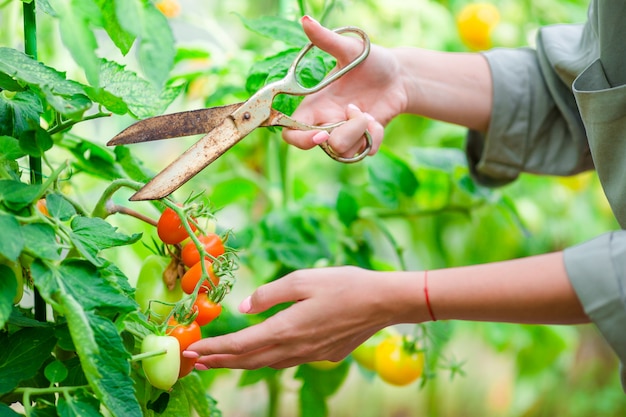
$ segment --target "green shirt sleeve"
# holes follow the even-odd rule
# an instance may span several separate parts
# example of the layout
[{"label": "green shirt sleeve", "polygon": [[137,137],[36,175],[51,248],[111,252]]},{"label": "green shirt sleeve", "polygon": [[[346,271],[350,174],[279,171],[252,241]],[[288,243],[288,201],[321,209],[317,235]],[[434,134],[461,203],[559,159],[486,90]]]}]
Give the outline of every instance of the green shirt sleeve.
[{"label": "green shirt sleeve", "polygon": [[[588,21],[583,25],[559,25],[542,28],[538,34],[536,48],[498,49],[484,53],[492,73],[494,92],[492,118],[487,132],[469,131],[466,150],[471,171],[477,181],[490,186],[502,185],[512,181],[522,172],[542,174],[565,175],[595,168],[611,207],[622,228],[626,228],[626,88],[626,2],[614,0],[590,3]],[[620,359],[622,386],[626,391],[626,372],[623,365],[626,361],[626,229],[606,234],[564,251],[564,260],[569,279],[586,312]]]}]

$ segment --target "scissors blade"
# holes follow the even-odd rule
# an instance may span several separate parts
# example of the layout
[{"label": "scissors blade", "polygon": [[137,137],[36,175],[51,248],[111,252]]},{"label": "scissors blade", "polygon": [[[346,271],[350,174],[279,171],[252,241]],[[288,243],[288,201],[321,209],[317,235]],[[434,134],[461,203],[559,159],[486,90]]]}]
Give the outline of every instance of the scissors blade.
[{"label": "scissors blade", "polygon": [[205,134],[219,125],[223,120],[240,107],[244,103],[236,103],[230,105],[175,113],[153,117],[139,121],[125,129],[113,138],[107,144],[108,146],[132,144],[150,141],[195,135],[198,134]]},{"label": "scissors blade", "polygon": [[215,160],[246,136],[240,132],[231,118],[227,116],[222,122],[198,141],[132,196],[131,201],[163,199],[173,192]]}]

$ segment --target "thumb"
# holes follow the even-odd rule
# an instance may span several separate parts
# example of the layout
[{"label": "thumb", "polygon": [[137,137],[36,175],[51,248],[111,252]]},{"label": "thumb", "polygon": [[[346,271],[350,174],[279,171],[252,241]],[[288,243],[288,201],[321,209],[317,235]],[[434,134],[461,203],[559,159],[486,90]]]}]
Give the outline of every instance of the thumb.
[{"label": "thumb", "polygon": [[314,45],[333,56],[337,59],[340,65],[349,62],[362,51],[363,47],[360,40],[350,36],[345,36],[337,33],[323,26],[310,16],[306,15],[300,19],[304,31],[307,36]]}]

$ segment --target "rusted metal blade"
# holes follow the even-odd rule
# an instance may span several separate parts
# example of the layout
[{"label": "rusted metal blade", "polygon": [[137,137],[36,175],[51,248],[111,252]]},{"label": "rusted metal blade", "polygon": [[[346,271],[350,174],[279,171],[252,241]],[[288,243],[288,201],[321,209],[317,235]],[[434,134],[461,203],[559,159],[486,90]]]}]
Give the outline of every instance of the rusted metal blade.
[{"label": "rusted metal blade", "polygon": [[172,193],[237,143],[244,137],[238,130],[231,117],[227,117],[219,124],[186,151],[130,198],[131,201],[161,199]]},{"label": "rusted metal blade", "polygon": [[150,141],[195,135],[208,133],[217,126],[227,117],[241,106],[244,103],[236,103],[234,104],[211,108],[180,112],[158,116],[142,120],[130,126],[111,139],[107,144],[108,146],[132,144]]}]

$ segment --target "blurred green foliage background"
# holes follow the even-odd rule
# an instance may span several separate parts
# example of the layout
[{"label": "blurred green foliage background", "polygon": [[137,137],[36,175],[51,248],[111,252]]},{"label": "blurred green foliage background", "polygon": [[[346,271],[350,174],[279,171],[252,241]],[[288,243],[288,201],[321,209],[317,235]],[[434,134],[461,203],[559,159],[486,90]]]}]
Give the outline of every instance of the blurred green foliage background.
[{"label": "blurred green foliage background", "polygon": [[[218,226],[234,231],[231,243],[241,251],[242,266],[234,291],[226,300],[230,310],[255,287],[298,267],[352,263],[383,269],[431,269],[509,259],[562,249],[617,227],[594,172],[561,179],[525,175],[512,184],[497,190],[478,187],[469,178],[463,152],[465,129],[415,116],[400,116],[387,127],[381,154],[351,167],[335,163],[319,150],[303,151],[285,146],[277,132],[256,131],[178,192],[181,198],[194,190],[204,190],[217,212]],[[561,327],[457,322],[451,324],[451,340],[446,347],[447,355],[463,363],[464,376],[448,379],[444,372],[421,388],[416,384],[403,388],[391,387],[352,366],[345,382],[329,401],[330,416],[556,416],[623,416],[626,412],[626,400],[618,379],[618,362],[592,326]],[[246,28],[241,20],[274,15],[297,21],[303,9],[330,27],[353,25],[364,29],[374,43],[387,46],[412,46],[447,51],[471,52],[460,38],[454,18],[469,1],[399,0],[329,1],[247,0],[178,0],[179,10],[169,18],[180,54],[193,58],[176,67],[172,77],[185,85],[185,92],[167,112],[231,103],[249,97],[246,85],[250,70],[258,61],[286,48],[283,43],[259,36]],[[491,38],[494,47],[532,46],[536,28],[547,24],[585,21],[587,1],[547,0],[543,2],[504,0],[493,3],[501,14]],[[269,396],[266,385],[241,385],[241,371],[212,371],[204,377],[225,416],[265,416]],[[62,47],[52,20],[41,20],[40,58],[77,80],[82,76]],[[148,169],[157,171],[192,143],[192,139],[133,148]],[[109,120],[103,119],[77,126],[72,132],[102,144],[134,120],[126,116]],[[290,370],[280,375],[281,393],[278,416],[296,415],[298,384]],[[20,29],[16,23],[20,2],[2,8],[0,44],[19,47]],[[148,249],[136,244],[130,254],[127,248],[113,253],[129,277],[134,277]],[[68,182],[68,190],[86,203],[96,195],[97,181],[87,176]],[[125,216],[112,219],[123,229],[155,234],[151,228]],[[99,51],[134,69],[133,56],[121,57],[104,40]],[[346,201],[356,206],[358,221],[346,221]],[[135,209],[156,215],[149,203],[137,203]],[[415,189],[408,192],[405,181],[416,180]],[[119,204],[126,204],[127,194],[116,195]],[[294,246],[306,249],[302,253],[290,252]],[[357,250],[341,249],[351,245]]]}]

